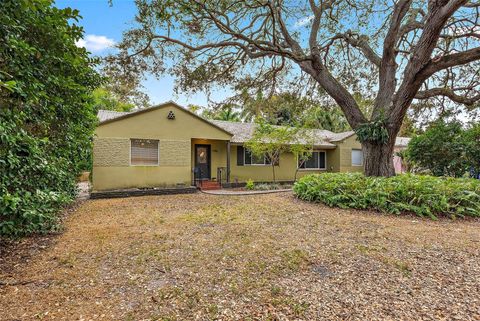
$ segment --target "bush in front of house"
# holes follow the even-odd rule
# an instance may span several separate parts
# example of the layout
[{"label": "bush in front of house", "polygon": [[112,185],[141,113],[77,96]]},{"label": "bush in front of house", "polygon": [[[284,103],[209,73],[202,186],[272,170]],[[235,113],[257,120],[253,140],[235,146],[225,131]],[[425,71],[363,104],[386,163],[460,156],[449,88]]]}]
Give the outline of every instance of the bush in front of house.
[{"label": "bush in front of house", "polygon": [[359,173],[323,173],[303,177],[295,184],[293,189],[296,196],[303,200],[314,202],[320,202],[332,207],[364,209],[369,209],[393,214],[408,213],[414,213],[419,216],[435,219],[440,216],[448,216],[452,218],[469,216],[474,217],[480,217],[480,181],[472,179],[452,178],[444,178],[407,174],[388,178],[382,177],[367,177]]},{"label": "bush in front of house", "polygon": [[83,35],[83,29],[76,25],[80,15],[77,10],[66,8],[56,9],[52,0],[41,1],[25,0],[21,1],[3,1],[0,6],[0,84],[0,236],[17,237],[33,233],[45,233],[58,228],[60,210],[75,199],[77,176],[84,166],[89,154],[96,120],[91,97],[92,90],[100,84],[102,80],[95,69],[97,60],[90,58],[87,51],[75,44]]}]

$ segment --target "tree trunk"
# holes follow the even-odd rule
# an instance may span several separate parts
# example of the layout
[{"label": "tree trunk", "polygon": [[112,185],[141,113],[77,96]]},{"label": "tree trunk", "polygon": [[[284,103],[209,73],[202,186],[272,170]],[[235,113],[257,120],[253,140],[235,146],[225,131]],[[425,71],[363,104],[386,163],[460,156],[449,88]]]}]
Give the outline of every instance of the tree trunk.
[{"label": "tree trunk", "polygon": [[272,162],[272,169],[273,179],[273,183],[276,183],[275,170],[275,166],[273,160]]},{"label": "tree trunk", "polygon": [[364,160],[364,168],[366,176],[377,176],[390,177],[395,175],[395,172],[393,162],[393,151],[394,149],[395,137],[392,141],[392,139],[386,144],[381,145],[368,143],[369,142],[362,143],[362,147]]}]

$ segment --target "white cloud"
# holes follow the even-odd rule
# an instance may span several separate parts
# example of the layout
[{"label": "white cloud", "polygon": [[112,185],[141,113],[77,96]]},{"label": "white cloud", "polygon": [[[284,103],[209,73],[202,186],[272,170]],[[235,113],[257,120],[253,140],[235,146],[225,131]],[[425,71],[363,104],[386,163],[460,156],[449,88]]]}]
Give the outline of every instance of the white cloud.
[{"label": "white cloud", "polygon": [[294,26],[297,28],[299,28],[307,25],[314,19],[314,15],[311,15],[300,19],[295,22]]},{"label": "white cloud", "polygon": [[105,36],[101,36],[90,34],[91,35],[86,35],[84,38],[77,41],[76,44],[79,47],[83,47],[85,48],[92,53],[97,52],[97,53],[109,48],[113,47],[115,45],[115,41],[112,39]]}]

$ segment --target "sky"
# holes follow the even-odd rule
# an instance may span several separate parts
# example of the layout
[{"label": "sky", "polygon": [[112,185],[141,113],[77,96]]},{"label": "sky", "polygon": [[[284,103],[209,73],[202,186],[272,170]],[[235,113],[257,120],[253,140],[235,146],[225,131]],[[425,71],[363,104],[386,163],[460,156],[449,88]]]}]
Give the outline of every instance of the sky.
[{"label": "sky", "polygon": [[[113,6],[109,5],[108,0],[56,0],[56,6],[60,8],[69,7],[80,10],[80,14],[83,18],[79,21],[79,25],[83,26],[85,34],[83,39],[76,44],[85,47],[94,55],[99,56],[105,55],[114,51],[112,47],[122,39],[122,32],[127,30],[133,25],[135,15],[137,10],[133,0],[113,0]],[[180,94],[176,95],[173,90],[175,78],[163,74],[159,80],[150,75],[144,83],[145,91],[149,96],[153,104],[157,104],[172,100],[184,106],[191,104],[203,106],[207,106],[208,102],[206,94],[199,93],[192,95]],[[210,98],[216,101],[220,101],[227,97],[229,93],[227,91],[213,93]]]}]

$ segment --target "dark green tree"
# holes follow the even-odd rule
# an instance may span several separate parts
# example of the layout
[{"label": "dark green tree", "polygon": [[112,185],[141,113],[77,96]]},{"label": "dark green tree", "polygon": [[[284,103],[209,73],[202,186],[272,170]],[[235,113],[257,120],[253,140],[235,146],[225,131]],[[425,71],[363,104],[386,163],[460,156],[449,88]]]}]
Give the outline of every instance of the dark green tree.
[{"label": "dark green tree", "polygon": [[91,141],[96,119],[93,109],[91,93],[100,83],[100,78],[95,69],[96,61],[90,58],[85,48],[78,48],[74,43],[83,36],[83,29],[76,24],[79,18],[79,11],[68,8],[58,10],[50,0],[3,0],[0,6],[0,110],[0,235],[23,235],[28,233],[49,231],[57,225],[57,212],[75,196],[77,175],[87,161],[91,148]]},{"label": "dark green tree", "polygon": [[465,155],[468,166],[472,168],[476,173],[480,173],[480,124],[477,123],[472,125],[465,131],[464,136],[465,144],[466,146]]},{"label": "dark green tree", "polygon": [[442,119],[431,124],[423,134],[413,137],[408,146],[406,153],[408,159],[414,167],[420,170],[428,170],[432,175],[439,176],[448,176],[459,177],[464,175],[468,169],[468,163],[465,156],[466,146],[465,133],[460,122],[456,121],[447,123]]}]

